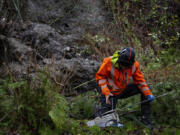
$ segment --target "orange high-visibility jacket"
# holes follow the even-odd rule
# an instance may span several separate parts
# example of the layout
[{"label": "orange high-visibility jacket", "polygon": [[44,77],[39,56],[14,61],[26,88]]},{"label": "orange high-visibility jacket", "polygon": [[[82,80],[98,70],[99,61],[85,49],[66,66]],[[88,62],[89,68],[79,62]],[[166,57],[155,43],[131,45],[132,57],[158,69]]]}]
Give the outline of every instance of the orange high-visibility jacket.
[{"label": "orange high-visibility jacket", "polygon": [[142,73],[141,72],[139,68],[139,64],[136,60],[132,67],[128,68],[123,71],[116,68],[114,66],[111,61],[111,57],[110,57],[103,59],[103,62],[98,71],[96,74],[96,79],[98,83],[101,88],[102,92],[105,96],[108,96],[110,92],[114,95],[118,95],[122,93],[125,89],[130,81],[132,80],[134,84],[136,84],[141,91],[145,96],[150,95],[152,95],[152,93],[147,84]]}]

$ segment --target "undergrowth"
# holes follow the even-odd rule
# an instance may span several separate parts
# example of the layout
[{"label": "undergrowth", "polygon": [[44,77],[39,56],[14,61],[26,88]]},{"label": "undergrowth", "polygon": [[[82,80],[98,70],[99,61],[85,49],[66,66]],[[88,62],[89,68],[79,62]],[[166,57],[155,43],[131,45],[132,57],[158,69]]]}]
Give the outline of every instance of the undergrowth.
[{"label": "undergrowth", "polygon": [[123,42],[127,45],[137,47],[140,42],[141,46],[145,48],[145,47],[150,46],[155,52],[156,53],[158,52],[157,47],[169,48],[170,47],[175,47],[180,48],[178,47],[179,41],[179,27],[178,29],[179,23],[179,5],[177,1],[170,1],[166,0],[162,1],[153,0],[149,1],[143,0],[129,0],[125,1],[117,0],[105,0],[107,7],[112,11],[115,23],[115,25],[119,28],[117,32],[120,32],[120,36]]},{"label": "undergrowth", "polygon": [[[38,73],[36,77],[32,78],[35,80],[24,79],[16,81],[15,82],[12,76],[10,76],[6,78],[1,82],[0,89],[1,93],[0,98],[0,104],[1,108],[0,115],[1,116],[0,125],[1,131],[2,131],[7,134],[19,132],[23,134],[23,133],[27,133],[29,132],[32,134],[37,134],[39,129],[47,124],[52,128],[53,128],[53,122],[50,120],[53,119],[54,121],[55,114],[58,113],[58,117],[65,118],[66,112],[66,102],[64,102],[64,98],[59,95],[56,88],[54,86],[50,79],[48,78],[46,74],[42,73]],[[60,112],[56,112],[56,108],[57,108],[62,111]],[[60,120],[59,123],[61,122]]]},{"label": "undergrowth", "polygon": [[[168,81],[159,83],[153,86],[152,90],[155,96],[157,96],[170,91],[174,91],[174,93],[161,98],[155,100],[153,104],[153,117],[155,121],[158,125],[156,129],[152,130],[147,129],[135,120],[139,118],[139,113],[135,113],[130,115],[120,117],[121,123],[124,124],[124,127],[120,129],[119,128],[109,127],[105,129],[102,129],[96,126],[92,127],[87,127],[86,122],[90,119],[92,119],[93,112],[95,104],[99,103],[99,95],[95,92],[90,92],[68,99],[58,92],[57,85],[52,81],[50,77],[45,71],[39,72],[31,79],[27,78],[16,80],[11,76],[6,77],[0,84],[0,108],[1,106],[0,115],[0,134],[10,134],[41,135],[74,134],[72,135],[81,134],[85,134],[89,135],[94,134],[104,135],[113,134],[133,135],[134,134],[145,135],[149,135],[153,133],[162,134],[172,132],[179,133],[178,127],[180,126],[179,119],[180,112],[179,105],[179,98],[180,94],[179,92],[180,84]],[[120,109],[123,107],[128,106],[137,102],[139,97],[135,96],[126,100],[119,101],[118,108]],[[136,106],[123,111],[131,111],[133,108],[139,112],[138,106]]]}]

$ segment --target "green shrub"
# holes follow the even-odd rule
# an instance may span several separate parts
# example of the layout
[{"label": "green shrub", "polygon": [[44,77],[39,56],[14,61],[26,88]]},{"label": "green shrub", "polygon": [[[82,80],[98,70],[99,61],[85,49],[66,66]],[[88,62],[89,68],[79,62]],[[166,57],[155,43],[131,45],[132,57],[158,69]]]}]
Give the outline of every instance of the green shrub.
[{"label": "green shrub", "polygon": [[172,48],[170,48],[166,50],[160,52],[160,61],[163,66],[165,65],[169,65],[177,62],[180,58],[180,54],[178,49]]},{"label": "green shrub", "polygon": [[116,0],[105,0],[105,2],[108,8],[112,13],[112,14],[114,21],[114,27],[117,27],[116,33],[120,35],[122,43],[129,46],[134,46],[132,47],[137,48],[141,47],[144,49],[150,48],[154,50],[154,54],[158,55],[159,48],[164,48],[166,49],[171,48],[175,48],[180,49],[179,46],[179,41],[180,33],[179,28],[179,6],[180,6],[177,1],[173,1],[165,0],[161,1],[155,0],[146,1],[148,0],[128,0],[124,1]]},{"label": "green shrub", "polygon": [[155,101],[153,104],[153,115],[155,119],[156,122],[160,124],[170,125],[171,126],[175,126],[175,127],[180,125],[180,99],[179,101],[180,95],[180,90],[179,92],[180,87],[180,83],[172,82],[162,82],[155,85],[154,86],[154,90],[153,94],[156,95],[160,95],[165,93],[172,92],[172,94],[169,94],[165,96],[155,100]]},{"label": "green shrub", "polygon": [[40,128],[39,133],[41,135],[58,135],[59,131],[58,129],[50,127],[48,124],[48,122],[46,126],[45,124],[44,126]]},{"label": "green shrub", "polygon": [[0,114],[1,118],[2,118],[0,122],[0,128],[2,128],[2,130],[6,128],[10,130],[16,131],[24,133],[30,132],[34,134],[37,134],[40,128],[41,128],[48,123],[50,127],[51,127],[55,126],[51,120],[51,117],[54,122],[55,113],[58,113],[59,118],[58,121],[61,117],[65,118],[65,112],[67,107],[66,104],[65,99],[59,94],[51,81],[47,75],[48,74],[40,73],[33,77],[33,80],[30,81],[29,79],[23,79],[18,81],[14,81],[11,76],[9,77],[3,81],[0,85],[1,96],[0,97],[0,109],[1,107]]},{"label": "green shrub", "polygon": [[86,119],[92,117],[94,108],[95,106],[95,100],[93,98],[86,96],[80,96],[82,95],[79,96],[74,99],[73,100],[71,104],[70,115],[75,118],[78,119]]},{"label": "green shrub", "polygon": [[63,96],[62,98],[59,94],[54,97],[55,99],[56,97],[56,101],[55,105],[54,105],[49,113],[49,115],[55,124],[57,128],[62,130],[63,126],[63,125],[67,124],[65,123],[68,117],[67,118],[67,113],[68,109],[67,102]]}]

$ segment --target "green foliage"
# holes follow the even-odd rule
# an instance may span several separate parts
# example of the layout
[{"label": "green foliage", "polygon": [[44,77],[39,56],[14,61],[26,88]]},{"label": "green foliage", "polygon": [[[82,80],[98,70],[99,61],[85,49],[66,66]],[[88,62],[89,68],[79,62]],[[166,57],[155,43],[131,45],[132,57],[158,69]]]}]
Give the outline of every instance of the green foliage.
[{"label": "green foliage", "polygon": [[132,46],[139,49],[139,45],[144,48],[151,47],[153,50],[155,54],[159,53],[157,48],[178,48],[179,50],[179,39],[180,35],[179,26],[180,26],[179,9],[179,2],[166,0],[161,1],[153,0],[148,1],[146,0],[129,0],[125,1],[115,0],[105,0],[105,2],[108,8],[112,11],[115,23],[113,24],[117,26],[117,33],[121,35],[120,36],[122,41],[125,45]]},{"label": "green foliage", "polygon": [[143,70],[150,71],[161,69],[167,67],[165,66],[174,65],[172,64],[177,63],[180,58],[180,54],[178,49],[174,48],[171,48],[167,49],[162,49],[156,57],[153,54],[153,53],[152,49],[150,49],[148,54],[146,55],[140,56],[139,59],[141,63],[142,64],[146,66]]},{"label": "green foliage", "polygon": [[54,105],[49,113],[49,115],[55,124],[58,129],[62,129],[63,127],[63,125],[67,124],[65,123],[67,118],[67,113],[68,109],[67,102],[64,97],[60,96],[61,95],[57,95],[53,98],[56,98],[56,102],[55,105]]},{"label": "green foliage", "polygon": [[[124,118],[124,120],[120,122],[124,124],[124,128],[120,129],[119,128],[109,127],[105,129],[102,129],[96,126],[92,127],[87,127],[86,124],[87,120],[79,120],[89,118],[92,114],[95,102],[97,95],[91,92],[84,94],[78,96],[72,99],[70,103],[70,108],[68,107],[68,103],[65,98],[58,93],[55,88],[48,76],[48,74],[41,73],[35,77],[34,77],[33,81],[25,80],[13,81],[13,78],[5,78],[0,85],[1,96],[0,97],[0,108],[1,106],[0,114],[1,118],[0,123],[1,134],[4,134],[4,131],[13,131],[21,134],[32,135],[30,134],[51,135],[71,134],[75,135],[80,134],[93,135],[91,134],[106,135],[112,134],[116,135],[120,134],[127,135],[125,134],[131,135],[136,134],[145,135],[149,135],[153,132],[143,127],[139,127],[140,124],[135,120],[131,121]],[[176,127],[180,124],[177,116],[179,116],[180,114],[179,98],[180,94],[178,90],[180,87],[180,83],[168,82],[164,82],[154,85],[153,84],[154,95],[159,95],[165,92],[171,91],[173,89],[177,93],[166,97],[157,99],[153,104],[153,116],[158,124],[168,125]],[[119,104],[118,103],[118,107],[126,106],[134,102],[138,102],[137,98],[140,97],[136,96],[125,100]],[[164,127],[166,128],[159,127],[161,128],[161,132],[157,131],[157,134],[165,134],[175,132],[180,132],[175,128],[173,129]],[[69,115],[74,117],[75,118],[69,117]],[[136,116],[132,116],[136,119]]]},{"label": "green foliage", "polygon": [[48,126],[50,125],[46,125],[40,129],[39,132],[40,135],[57,135],[59,131],[57,129],[53,129],[50,127]]},{"label": "green foliage", "polygon": [[160,60],[162,61],[160,61],[162,65],[168,65],[178,62],[178,61],[180,58],[180,54],[178,49],[172,48],[170,48],[164,51],[161,51]]},{"label": "green foliage", "polygon": [[172,128],[168,128],[168,127],[164,129],[160,134],[161,135],[168,135],[172,134],[177,135],[180,133],[180,130],[178,129]]},{"label": "green foliage", "polygon": [[90,56],[92,53],[93,55],[92,50],[89,46],[84,46],[86,47],[82,50],[81,51],[80,53],[81,55],[87,57],[85,56]]},{"label": "green foliage", "polygon": [[180,120],[178,116],[180,116],[180,100],[179,102],[180,94],[179,90],[180,88],[180,83],[171,82],[167,81],[169,82],[162,82],[155,85],[154,86],[154,95],[160,95],[168,92],[173,91],[173,93],[161,98],[157,99],[155,103],[153,105],[153,112],[154,112],[153,116],[154,116],[157,123],[162,124],[169,125],[177,127],[180,126]]},{"label": "green foliage", "polygon": [[82,96],[80,95],[74,99],[71,104],[71,105],[70,109],[71,107],[70,115],[72,115],[72,117],[80,119],[86,119],[91,117],[93,113],[93,110],[95,106],[95,100],[92,98],[88,96]]},{"label": "green foliage", "polygon": [[134,130],[134,126],[132,122],[129,122],[126,126],[126,130],[127,132],[132,131]]},{"label": "green foliage", "polygon": [[[58,112],[59,112],[58,116],[64,117],[65,116],[63,110],[64,112],[67,107],[68,106],[65,107],[66,103],[63,98],[58,94],[56,89],[47,75],[48,74],[40,73],[32,79],[35,79],[31,81],[29,80],[25,80],[13,81],[12,77],[7,78],[1,83],[0,88],[1,93],[0,100],[0,106],[1,108],[0,115],[2,119],[0,121],[0,127],[5,127],[22,132],[29,130],[34,133],[38,133],[39,128],[48,122],[50,126],[54,126],[48,114],[50,114],[51,117],[54,121],[54,112]],[[56,111],[56,109],[60,110]]]}]

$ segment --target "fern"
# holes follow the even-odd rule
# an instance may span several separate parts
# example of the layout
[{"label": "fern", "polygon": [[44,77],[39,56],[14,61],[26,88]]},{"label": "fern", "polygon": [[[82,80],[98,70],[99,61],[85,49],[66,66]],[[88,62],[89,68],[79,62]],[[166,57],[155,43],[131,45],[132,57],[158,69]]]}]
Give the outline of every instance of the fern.
[{"label": "fern", "polygon": [[40,129],[39,132],[40,135],[58,135],[58,131],[54,129],[50,129],[52,128],[47,125],[46,125]]},{"label": "fern", "polygon": [[16,82],[8,84],[8,88],[13,90],[14,89],[18,88],[24,85],[25,85],[26,81],[18,81],[20,82]]},{"label": "fern", "polygon": [[70,115],[75,118],[78,119],[83,119],[87,118],[86,119],[91,117],[92,116],[95,104],[95,100],[93,98],[89,98],[86,96],[82,97],[81,95],[79,96],[78,97],[74,99],[73,103],[71,105],[71,113]]},{"label": "fern", "polygon": [[68,109],[67,102],[64,97],[60,96],[61,95],[57,95],[55,96],[56,100],[55,105],[54,105],[49,113],[49,117],[50,116],[52,120],[55,124],[57,128],[62,129],[62,128],[65,123],[66,118],[67,120],[67,113]]},{"label": "fern", "polygon": [[[8,128],[16,129],[18,128],[20,132],[24,133],[24,131],[31,131],[34,133],[38,133],[41,126],[46,124],[47,122],[51,128],[52,125],[53,127],[53,121],[52,123],[51,119],[48,114],[50,113],[53,116],[52,118],[57,115],[58,117],[57,119],[65,118],[66,102],[64,98],[60,96],[47,74],[40,72],[42,73],[35,75],[32,81],[26,80],[21,80],[14,82],[10,77],[4,80],[0,85],[1,96],[0,97],[0,105],[1,109],[0,111],[0,115],[2,119],[0,125],[6,126]],[[52,107],[52,111],[50,112],[50,111]],[[60,112],[62,111],[63,113]]]}]

